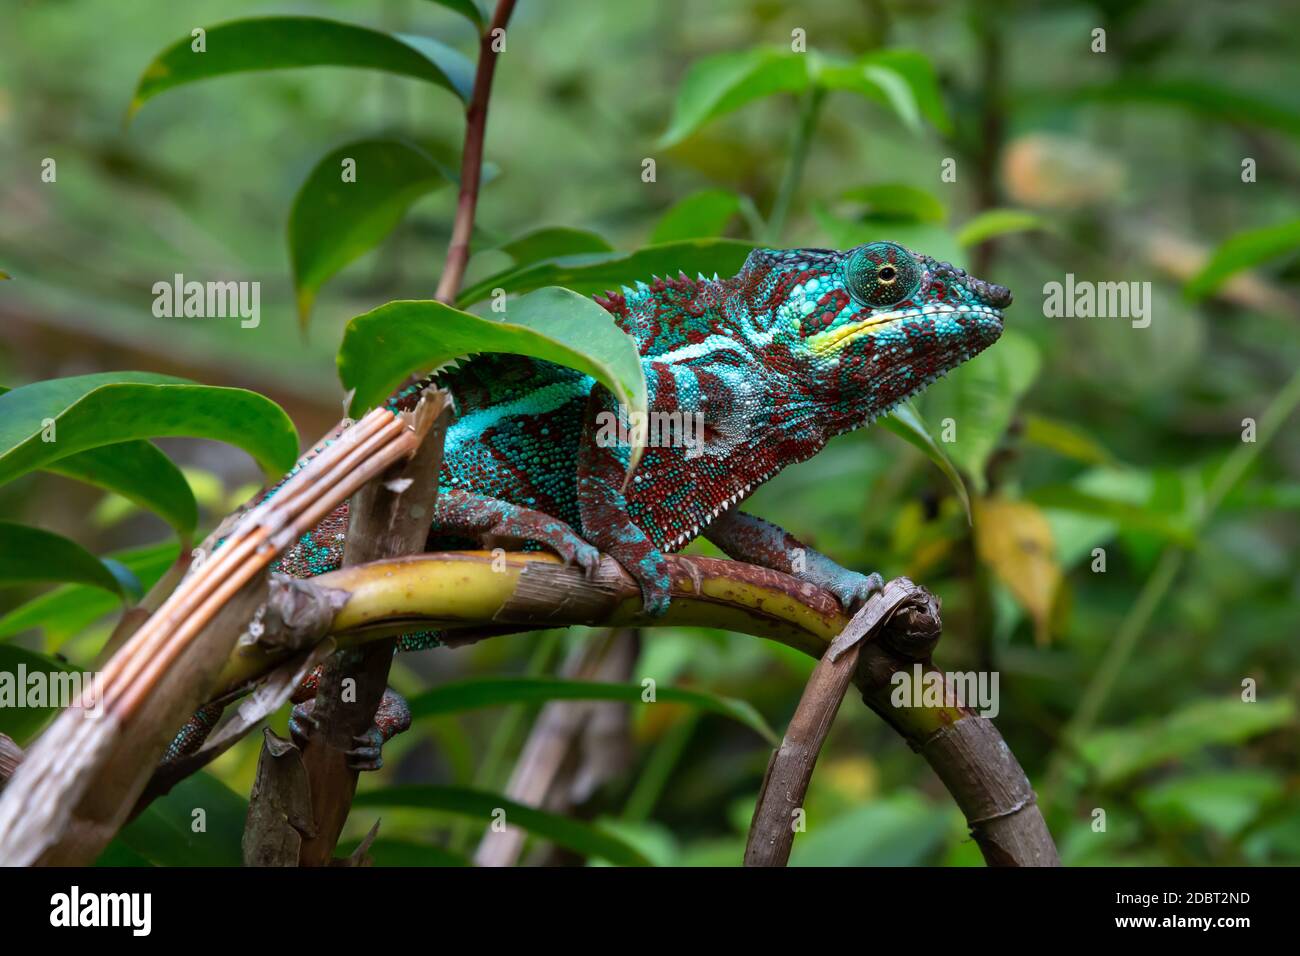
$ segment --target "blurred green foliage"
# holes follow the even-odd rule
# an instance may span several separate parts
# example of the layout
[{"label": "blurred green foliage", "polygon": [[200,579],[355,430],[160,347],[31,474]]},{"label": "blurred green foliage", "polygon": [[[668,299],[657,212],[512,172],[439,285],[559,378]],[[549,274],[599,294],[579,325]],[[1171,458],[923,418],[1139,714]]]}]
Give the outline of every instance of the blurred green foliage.
[{"label": "blurred green foliage", "polygon": [[[880,427],[845,437],[756,492],[748,506],[852,568],[913,576],[943,598],[942,669],[1000,672],[1000,729],[1032,778],[1066,864],[1300,863],[1297,608],[1300,604],[1300,443],[1292,412],[1300,400],[1297,284],[1300,50],[1290,3],[1128,2],[687,2],[552,5],[520,0],[493,93],[477,234],[461,304],[556,283],[585,293],[664,270],[733,271],[751,242],[839,247],[889,237],[971,269],[1016,291],[1004,341],[921,396],[909,445]],[[134,366],[258,390],[282,404],[308,438],[336,419],[343,396],[333,364],[345,322],[390,300],[432,295],[450,227],[463,118],[455,71],[316,69],[233,75],[168,91],[123,125],[145,66],[197,25],[289,12],[429,37],[474,57],[473,3],[205,0],[185,5],[21,1],[0,38],[0,265],[14,280],[0,289],[0,381],[9,385]],[[582,824],[542,814],[530,821],[534,860],[574,860],[566,852],[667,864],[738,864],[769,745],[725,709],[743,700],[780,731],[812,665],[788,649],[732,634],[667,627],[646,632],[620,683],[688,687],[721,704],[629,703],[616,754],[587,751],[595,784],[572,798]],[[378,863],[464,864],[471,854],[540,707],[481,685],[481,705],[432,712],[390,745],[349,824],[354,846],[384,808]],[[791,864],[978,864],[960,815],[929,769],[874,715],[848,703],[842,710],[814,778]],[[185,470],[140,464],[173,491],[159,518],[111,497],[113,520],[86,521],[110,494],[137,488],[128,475],[106,491],[35,472],[0,488],[0,515],[63,534],[148,587],[176,549],[156,542],[193,526],[175,481],[192,486],[202,531],[221,517],[258,470],[228,446],[164,441]],[[103,863],[233,863],[258,747],[251,738],[124,831]],[[60,652],[88,665],[113,625],[114,595],[76,582],[22,606],[36,592],[4,591],[3,653]],[[398,659],[392,682],[410,695],[450,682],[554,675],[590,634],[516,636]],[[151,286],[174,275],[262,282],[262,323],[154,317]],[[1045,315],[1046,283],[1151,282],[1150,323]],[[391,161],[392,177],[357,211],[315,176],[358,140]],[[960,470],[974,500],[968,511],[925,447]],[[0,730],[25,738],[36,729],[31,712],[12,726],[0,711]],[[189,807],[209,808],[207,834],[191,833]],[[57,182],[41,182],[44,159],[57,160]],[[807,53],[791,51],[793,30],[804,31]],[[271,415],[264,442],[285,436]]]}]

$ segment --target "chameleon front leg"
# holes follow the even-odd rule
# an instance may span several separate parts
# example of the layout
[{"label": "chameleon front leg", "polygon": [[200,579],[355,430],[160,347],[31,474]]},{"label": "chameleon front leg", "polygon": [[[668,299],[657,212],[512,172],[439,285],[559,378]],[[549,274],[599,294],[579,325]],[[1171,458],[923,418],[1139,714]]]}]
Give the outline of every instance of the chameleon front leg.
[{"label": "chameleon front leg", "polygon": [[705,529],[704,536],[733,559],[760,565],[792,575],[800,579],[830,590],[847,610],[856,610],[875,592],[883,588],[883,580],[880,574],[874,572],[868,575],[845,569],[828,557],[802,543],[779,526],[737,510],[729,510],[720,515]]},{"label": "chameleon front leg", "polygon": [[621,490],[630,451],[627,446],[605,445],[598,438],[602,413],[617,414],[613,398],[603,386],[595,386],[589,398],[577,463],[577,495],[583,536],[601,551],[614,558],[636,581],[641,589],[644,613],[660,617],[669,607],[671,578],[665,557],[630,515],[627,499]]},{"label": "chameleon front leg", "polygon": [[575,532],[569,525],[549,515],[487,496],[459,489],[451,489],[439,492],[430,534],[434,538],[443,535],[490,541],[503,539],[520,542],[531,541],[549,548],[569,563],[575,563],[591,575],[599,567],[600,552]]}]

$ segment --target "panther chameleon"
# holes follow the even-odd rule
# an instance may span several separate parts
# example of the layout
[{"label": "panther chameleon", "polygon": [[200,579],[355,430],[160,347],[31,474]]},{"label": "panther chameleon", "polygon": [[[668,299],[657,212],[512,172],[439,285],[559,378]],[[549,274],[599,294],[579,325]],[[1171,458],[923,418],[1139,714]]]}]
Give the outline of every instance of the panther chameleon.
[{"label": "panther chameleon", "polygon": [[[510,540],[549,550],[591,572],[604,552],[614,558],[639,584],[646,614],[661,615],[668,607],[670,578],[664,554],[679,550],[701,534],[732,558],[780,570],[830,590],[851,611],[883,585],[880,575],[847,570],[774,525],[738,510],[737,504],[784,468],[814,456],[832,437],[866,425],[999,338],[1011,291],[894,242],[876,241],[843,252],[823,249],[754,250],[734,278],[661,278],[594,298],[639,348],[651,414],[687,414],[703,424],[696,441],[652,443],[626,483],[631,444],[610,438],[609,422],[621,414],[611,393],[586,374],[544,361],[512,354],[482,353],[402,391],[389,401],[392,408],[410,408],[430,381],[452,393],[458,416],[447,432],[439,492],[427,548],[440,551],[467,542]],[[277,569],[300,578],[337,568],[348,518],[345,504],[282,555]],[[352,754],[357,767],[378,766],[380,745],[410,720],[398,698],[389,692],[371,736]],[[209,711],[198,714],[175,741],[168,756],[192,750],[216,717]],[[299,739],[310,731],[311,686],[304,687],[291,726]],[[411,651],[439,643],[435,632],[404,636],[398,647]]]}]

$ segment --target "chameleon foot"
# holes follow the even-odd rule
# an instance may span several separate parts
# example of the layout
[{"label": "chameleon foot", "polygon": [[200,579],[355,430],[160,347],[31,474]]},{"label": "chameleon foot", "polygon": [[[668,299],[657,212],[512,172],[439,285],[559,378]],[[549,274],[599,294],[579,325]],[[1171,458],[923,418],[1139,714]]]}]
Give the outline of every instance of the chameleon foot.
[{"label": "chameleon foot", "polygon": [[[375,716],[375,723],[365,732],[352,738],[353,747],[345,752],[348,768],[358,772],[379,770],[383,765],[382,745],[410,727],[412,717],[409,706],[403,697],[387,687]],[[297,704],[292,708],[289,724],[290,735],[299,749],[305,748],[313,735],[320,730],[319,722],[313,714],[315,700],[311,699]]]},{"label": "chameleon foot", "polygon": [[884,583],[882,576],[875,572],[865,575],[838,567],[839,574],[831,581],[815,581],[831,591],[838,599],[847,612],[854,613],[861,608],[872,595],[883,589]]}]

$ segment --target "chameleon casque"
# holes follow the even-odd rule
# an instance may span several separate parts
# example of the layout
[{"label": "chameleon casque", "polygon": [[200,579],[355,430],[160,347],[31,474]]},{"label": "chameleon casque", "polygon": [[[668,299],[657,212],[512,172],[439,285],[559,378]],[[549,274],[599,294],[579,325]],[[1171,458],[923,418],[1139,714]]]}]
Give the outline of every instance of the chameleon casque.
[{"label": "chameleon casque", "polygon": [[[755,249],[734,278],[661,278],[594,298],[637,344],[646,380],[650,413],[698,415],[704,429],[697,442],[650,445],[628,482],[629,444],[602,439],[602,425],[618,414],[612,394],[583,373],[529,357],[485,353],[431,376],[454,397],[458,417],[447,432],[439,495],[428,541],[429,551],[504,539],[550,550],[590,571],[608,553],[640,584],[646,614],[659,615],[669,606],[669,575],[664,557],[702,534],[732,558],[787,572],[831,591],[851,610],[881,587],[881,575],[846,570],[777,527],[737,508],[745,497],[784,468],[812,457],[835,435],[862,427],[998,339],[1011,292],[947,264],[883,240],[844,251]],[[302,578],[337,568],[348,518],[345,504],[281,557],[278,570]],[[377,717],[377,729],[351,754],[358,768],[379,766],[379,746],[410,721],[399,698],[390,692]],[[179,735],[168,755],[193,750],[217,716],[201,712]],[[309,732],[311,683],[302,689],[291,727],[296,738]],[[401,650],[437,645],[437,634],[425,632],[401,638]],[[413,405],[426,381],[390,399],[393,408]]]}]

